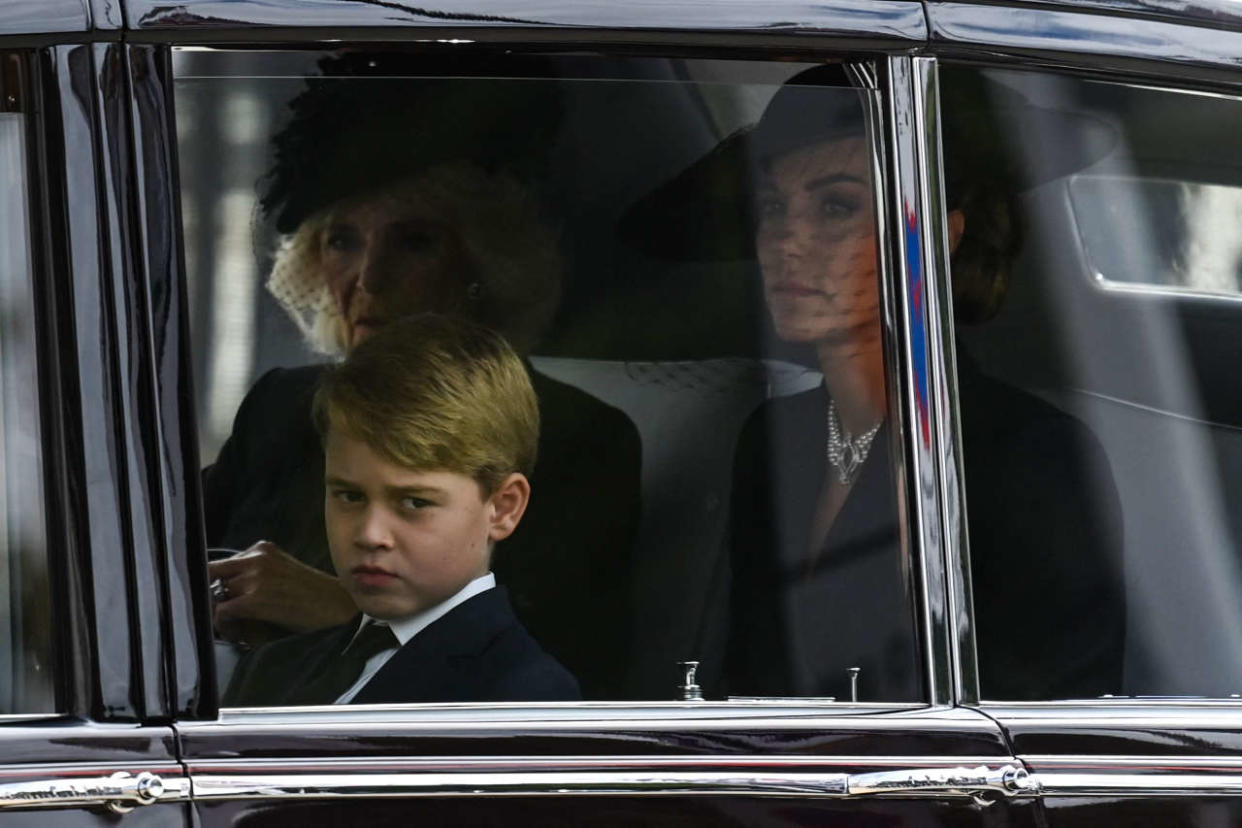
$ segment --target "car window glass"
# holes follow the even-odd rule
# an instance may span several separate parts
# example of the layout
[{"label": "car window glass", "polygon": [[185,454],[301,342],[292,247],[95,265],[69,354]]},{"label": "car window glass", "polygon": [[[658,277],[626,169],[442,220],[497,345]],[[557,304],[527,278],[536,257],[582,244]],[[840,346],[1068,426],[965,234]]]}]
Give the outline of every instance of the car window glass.
[{"label": "car window glass", "polygon": [[0,458],[0,640],[6,642],[0,648],[0,713],[33,713],[54,711],[51,606],[48,579],[32,287],[32,272],[26,160],[26,117],[19,112],[0,112],[0,320]]},{"label": "car window glass", "polygon": [[[475,701],[678,698],[693,684],[710,698],[791,696],[913,703],[923,698],[913,582],[898,503],[898,445],[882,341],[873,118],[879,99],[854,86],[844,66],[615,59],[445,60],[380,51],[319,54],[175,52],[177,123],[207,528],[216,622],[226,705],[357,701]],[[427,561],[432,549],[461,549],[445,516],[453,513],[461,452],[418,455],[428,430],[379,413],[387,401],[420,415],[441,405],[403,380],[428,357],[392,333],[402,321],[427,342],[447,332],[416,315],[429,312],[499,332],[525,366],[541,418],[528,504],[515,529],[496,543],[489,577]],[[407,653],[419,648],[451,659],[480,659],[471,681],[437,673],[400,699],[387,689]],[[468,647],[461,619],[486,608],[477,630],[510,613],[526,632]],[[372,653],[354,615],[361,605],[397,634]],[[318,681],[328,655],[354,660],[346,678]],[[470,431],[472,404],[455,412],[443,433]],[[298,677],[299,693],[266,692],[275,675]],[[409,369],[385,374],[380,348]],[[347,380],[364,362],[377,382]],[[501,661],[530,668],[515,684]],[[514,418],[488,401],[502,432]],[[491,482],[462,492],[492,498]]]},{"label": "car window glass", "polygon": [[[1218,184],[1185,179],[1079,175],[1070,180],[1071,202],[1086,253],[1097,276],[1105,285],[1143,287],[1231,295],[1242,294],[1238,243],[1228,231],[1242,215],[1242,187],[1232,183]],[[1128,242],[1136,235],[1150,231],[1156,231],[1141,248]]]},{"label": "car window glass", "polygon": [[[1239,427],[1234,351],[1242,306],[1220,295],[1195,297],[1184,289],[1221,294],[1237,292],[1237,191],[1242,175],[1233,146],[1242,107],[1232,98],[1039,73],[947,67],[944,75],[946,198],[964,224],[952,262],[966,494],[981,689],[984,699],[1043,699],[1161,695],[1231,697],[1242,683],[1237,617],[1242,601],[1238,511]],[[1102,290],[1099,278],[1160,288],[1160,292]],[[995,589],[1006,577],[1019,587]]]}]

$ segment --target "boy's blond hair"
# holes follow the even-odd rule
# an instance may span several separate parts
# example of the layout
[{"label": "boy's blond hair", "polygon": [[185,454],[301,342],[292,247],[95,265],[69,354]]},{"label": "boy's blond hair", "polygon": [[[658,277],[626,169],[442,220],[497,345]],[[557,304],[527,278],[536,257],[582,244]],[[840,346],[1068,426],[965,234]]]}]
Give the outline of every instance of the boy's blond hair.
[{"label": "boy's blond hair", "polygon": [[485,496],[494,493],[507,476],[518,471],[530,477],[536,458],[539,424],[538,403],[523,363],[501,335],[465,319],[423,313],[385,325],[358,345],[344,362],[326,369],[314,398],[312,417],[322,438],[335,430],[362,441],[387,460],[410,469],[462,473],[477,480]]}]

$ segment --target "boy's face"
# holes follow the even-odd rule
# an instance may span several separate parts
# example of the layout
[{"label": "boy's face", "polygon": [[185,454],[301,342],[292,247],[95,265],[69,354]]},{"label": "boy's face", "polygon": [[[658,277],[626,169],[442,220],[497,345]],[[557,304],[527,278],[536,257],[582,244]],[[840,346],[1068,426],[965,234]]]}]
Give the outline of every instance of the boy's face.
[{"label": "boy's face", "polygon": [[[444,471],[419,471],[394,464],[373,451],[368,444],[332,428],[325,442],[325,520],[332,559],[339,579],[362,611],[381,620],[404,617],[441,603],[488,569],[492,543],[510,535],[524,510],[529,489],[524,476],[515,474],[490,497],[485,498],[477,481],[463,474]],[[523,488],[515,500],[511,485],[516,477]]]}]

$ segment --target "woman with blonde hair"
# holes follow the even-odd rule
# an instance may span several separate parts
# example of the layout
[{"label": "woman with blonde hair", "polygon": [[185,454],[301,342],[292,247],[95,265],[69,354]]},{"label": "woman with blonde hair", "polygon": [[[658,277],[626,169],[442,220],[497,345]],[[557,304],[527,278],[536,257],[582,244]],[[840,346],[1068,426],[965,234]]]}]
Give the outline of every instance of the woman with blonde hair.
[{"label": "woman with blonde hair", "polygon": [[[324,73],[290,104],[294,117],[274,139],[276,158],[263,201],[264,210],[283,235],[267,285],[316,352],[334,359],[345,354],[376,330],[405,315],[428,312],[465,317],[502,333],[520,354],[527,355],[548,327],[560,300],[566,265],[538,186],[560,110],[554,83],[410,77],[396,82],[391,76],[411,71],[409,55],[351,54],[324,62]],[[535,476],[537,494],[520,529],[498,549],[494,566],[525,626],[578,677],[588,696],[620,695],[628,643],[629,562],[638,509],[640,452],[636,428],[620,411],[530,368],[543,422]],[[231,435],[203,477],[208,546],[247,550],[210,566],[215,589],[214,621],[221,636],[253,643],[264,637],[336,625],[357,611],[332,576],[322,518],[323,456],[310,419],[310,404],[322,366],[272,370],[257,381],[239,408]],[[583,490],[604,494],[585,505],[575,495]]]}]

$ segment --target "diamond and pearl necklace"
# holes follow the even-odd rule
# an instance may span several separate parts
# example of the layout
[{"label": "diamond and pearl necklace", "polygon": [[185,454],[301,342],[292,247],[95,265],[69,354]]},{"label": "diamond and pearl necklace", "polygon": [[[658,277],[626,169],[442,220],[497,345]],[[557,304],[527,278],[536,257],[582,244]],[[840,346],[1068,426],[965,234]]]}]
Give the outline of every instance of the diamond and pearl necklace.
[{"label": "diamond and pearl necklace", "polygon": [[850,486],[867,457],[872,443],[881,425],[882,420],[860,435],[853,437],[844,429],[834,400],[830,400],[827,411],[827,429],[828,437],[826,451],[828,463],[835,469],[838,481],[843,485]]}]

